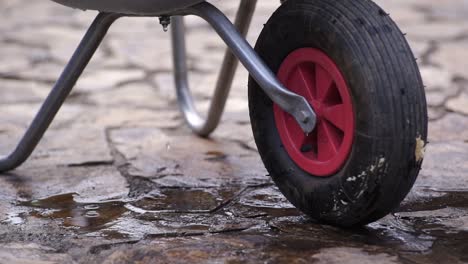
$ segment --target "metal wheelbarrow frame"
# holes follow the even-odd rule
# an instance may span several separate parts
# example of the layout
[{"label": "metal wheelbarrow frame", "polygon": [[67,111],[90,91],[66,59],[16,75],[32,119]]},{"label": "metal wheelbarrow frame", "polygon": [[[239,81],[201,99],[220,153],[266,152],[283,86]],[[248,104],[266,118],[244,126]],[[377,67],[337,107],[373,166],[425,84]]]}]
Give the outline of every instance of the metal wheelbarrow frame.
[{"label": "metal wheelbarrow frame", "polygon": [[[239,59],[256,81],[270,98],[284,110],[292,115],[305,133],[310,133],[314,129],[316,122],[315,112],[303,97],[287,90],[278,80],[275,75],[265,64],[245,39],[258,0],[241,0],[234,26],[220,10],[207,2],[203,2],[165,14],[146,14],[142,15],[100,12],[87,31],[76,50],[24,135],[12,153],[0,160],[0,173],[15,169],[27,160],[41,139],[102,41],[111,25],[120,17],[131,16],[159,17],[164,27],[172,22],[172,39],[176,89],[180,108],[188,125],[197,134],[204,137],[208,136],[219,124],[236,70]],[[196,110],[188,83],[188,71],[186,63],[185,30],[183,15],[196,15],[207,21],[221,37],[230,49],[226,53],[209,111],[205,120]]]}]

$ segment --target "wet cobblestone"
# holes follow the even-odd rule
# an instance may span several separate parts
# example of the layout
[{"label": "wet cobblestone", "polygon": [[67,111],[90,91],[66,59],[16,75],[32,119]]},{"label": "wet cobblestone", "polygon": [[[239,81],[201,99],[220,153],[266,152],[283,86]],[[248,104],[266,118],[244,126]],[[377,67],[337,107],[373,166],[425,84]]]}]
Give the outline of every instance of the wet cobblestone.
[{"label": "wet cobblestone", "polygon": [[[21,167],[0,177],[0,263],[168,263],[259,263],[468,263],[468,51],[468,0],[377,0],[400,25],[414,50],[425,82],[430,114],[429,139],[424,167],[413,190],[398,210],[379,221],[358,229],[346,230],[314,223],[298,211],[281,195],[268,176],[258,155],[250,129],[247,104],[247,73],[243,68],[238,71],[222,124],[210,139],[197,138],[185,125],[176,107],[172,70],[169,34],[162,31],[155,18],[123,18],[116,23],[32,157]],[[0,7],[0,153],[5,154],[12,149],[37,110],[95,14],[66,8],[49,1],[2,0]],[[221,40],[199,19],[189,18],[189,64],[194,93],[201,108],[206,108],[214,86],[224,50]],[[260,1],[248,39],[252,43],[279,1]],[[232,17],[238,1],[212,1]]]}]

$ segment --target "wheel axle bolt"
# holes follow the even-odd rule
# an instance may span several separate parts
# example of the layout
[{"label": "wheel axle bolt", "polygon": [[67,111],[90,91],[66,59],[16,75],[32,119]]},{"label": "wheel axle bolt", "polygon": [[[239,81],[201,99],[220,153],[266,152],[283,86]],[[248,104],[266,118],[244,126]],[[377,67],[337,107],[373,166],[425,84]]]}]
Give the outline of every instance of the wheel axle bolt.
[{"label": "wheel axle bolt", "polygon": [[306,111],[301,111],[300,114],[301,112],[301,117],[302,123],[306,124],[307,123],[309,122],[310,118],[310,117],[307,113]]}]

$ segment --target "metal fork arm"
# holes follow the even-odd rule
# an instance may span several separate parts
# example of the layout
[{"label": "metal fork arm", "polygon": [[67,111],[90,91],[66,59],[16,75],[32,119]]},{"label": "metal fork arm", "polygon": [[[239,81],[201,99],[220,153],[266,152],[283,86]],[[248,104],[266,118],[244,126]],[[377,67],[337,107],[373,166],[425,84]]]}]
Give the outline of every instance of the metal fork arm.
[{"label": "metal fork arm", "polygon": [[0,160],[0,173],[14,169],[23,163],[30,155],[37,145],[54,118],[67,97],[70,93],[73,87],[87,65],[106,34],[108,29],[117,18],[122,16],[118,14],[108,13],[100,13],[95,19],[80,43],[72,57],[46,99],[32,122],[22,138],[12,153]]},{"label": "metal fork arm", "polygon": [[[200,17],[207,21],[215,30],[228,46],[231,52],[239,59],[262,89],[269,97],[273,101],[283,109],[294,117],[304,132],[308,133],[312,132],[315,127],[316,121],[316,114],[304,97],[298,95],[285,88],[278,80],[275,75],[263,61],[241,34],[236,28],[222,12],[208,2],[203,2],[190,7],[183,11],[182,15],[195,15]],[[206,136],[211,133],[218,123],[223,110],[232,80],[235,68],[231,71],[222,71],[221,77],[218,81],[218,85],[211,105],[207,121],[203,120],[197,112],[194,106],[192,97],[188,88],[187,77],[187,68],[185,62],[185,48],[183,36],[183,25],[180,19],[176,19],[174,25],[175,29],[173,33],[177,91],[180,106],[187,122],[192,129],[201,136]],[[242,5],[248,5],[256,1],[242,0],[240,12],[242,12]],[[222,78],[228,76],[228,83],[223,83]],[[243,16],[238,14],[238,18]],[[252,13],[247,15],[251,17]]]},{"label": "metal fork arm", "polygon": [[[209,110],[205,120],[197,111],[190,90],[188,80],[188,76],[185,33],[184,17],[180,16],[176,16],[172,18],[172,38],[174,65],[176,90],[180,108],[189,127],[200,136],[205,137],[212,133],[219,124],[232,84],[234,76],[238,66],[238,60],[232,52],[227,48],[223,62]],[[235,21],[235,25],[241,36],[246,37],[257,4],[257,0],[241,0]]]}]

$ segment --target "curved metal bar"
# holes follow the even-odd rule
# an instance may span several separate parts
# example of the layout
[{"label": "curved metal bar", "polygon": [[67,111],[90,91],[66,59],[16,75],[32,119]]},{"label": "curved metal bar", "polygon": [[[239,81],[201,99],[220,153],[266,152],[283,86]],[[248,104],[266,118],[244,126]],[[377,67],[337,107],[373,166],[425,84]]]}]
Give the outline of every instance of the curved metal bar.
[{"label": "curved metal bar", "polygon": [[[314,130],[316,123],[316,114],[305,98],[290,91],[281,84],[274,74],[255,51],[224,14],[218,9],[208,2],[203,2],[187,8],[183,11],[185,15],[190,14],[198,16],[204,19],[210,24],[229,47],[232,53],[239,59],[249,72],[252,77],[259,85],[272,101],[294,117],[303,131],[307,134]],[[202,120],[194,110],[193,103],[187,88],[182,87],[182,90],[177,92],[180,94],[182,107],[185,114],[186,118],[191,126],[201,124]],[[216,97],[215,100],[223,100]]]},{"label": "curved metal bar", "polygon": [[[235,73],[238,66],[238,61],[235,55],[228,49],[225,54],[223,64],[220,71],[213,97],[206,119],[203,118],[198,112],[193,101],[192,95],[189,88],[186,51],[185,30],[184,20],[182,16],[172,17],[172,36],[175,77],[176,90],[180,108],[189,127],[197,134],[204,137],[209,136],[217,127],[224,111],[225,106],[232,84]],[[241,36],[246,37],[256,6],[257,0],[241,0],[235,21],[235,25]]]},{"label": "curved metal bar", "polygon": [[23,163],[31,154],[37,145],[72,89],[78,79],[102,41],[112,23],[123,15],[111,13],[100,13],[95,19],[80,43],[77,49],[55,85],[46,99],[34,119],[17,146],[11,154],[0,160],[0,173],[14,169]]}]

